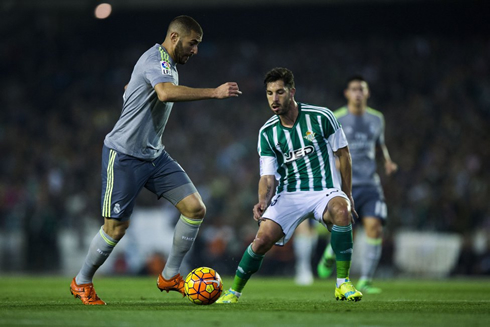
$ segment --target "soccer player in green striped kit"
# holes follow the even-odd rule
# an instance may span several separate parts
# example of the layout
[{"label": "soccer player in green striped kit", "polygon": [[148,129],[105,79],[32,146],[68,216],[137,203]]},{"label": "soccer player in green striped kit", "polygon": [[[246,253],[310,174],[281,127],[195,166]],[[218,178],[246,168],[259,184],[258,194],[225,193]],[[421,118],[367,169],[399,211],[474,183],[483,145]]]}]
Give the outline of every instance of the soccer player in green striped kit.
[{"label": "soccer player in green striped kit", "polygon": [[[351,191],[351,159],[346,138],[340,125],[333,114],[329,109],[295,101],[295,86],[293,73],[285,68],[274,68],[266,74],[264,82],[269,105],[274,114],[262,127],[259,132],[258,151],[260,158],[260,179],[258,189],[258,202],[253,209],[253,218],[260,223],[256,238],[245,251],[237,269],[232,287],[219,298],[217,303],[237,303],[247,282],[252,275],[259,270],[265,255],[274,245],[284,245],[291,237],[298,225],[306,219],[315,219],[331,231],[332,246],[337,258],[337,280],[334,294],[337,300],[360,301],[363,294],[356,290],[349,278],[353,245],[352,229],[353,213],[356,217]],[[340,169],[336,170],[335,157],[340,161]]]}]

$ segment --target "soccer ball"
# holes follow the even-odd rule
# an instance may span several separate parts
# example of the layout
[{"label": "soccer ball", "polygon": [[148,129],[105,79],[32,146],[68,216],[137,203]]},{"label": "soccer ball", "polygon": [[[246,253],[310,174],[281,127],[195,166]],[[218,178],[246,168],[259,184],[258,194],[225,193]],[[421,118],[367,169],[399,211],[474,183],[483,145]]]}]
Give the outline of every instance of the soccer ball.
[{"label": "soccer ball", "polygon": [[199,267],[191,271],[187,276],[185,280],[185,291],[189,300],[194,304],[203,305],[208,305],[214,303],[220,296],[222,292],[223,286],[220,275],[212,268],[204,267]]}]

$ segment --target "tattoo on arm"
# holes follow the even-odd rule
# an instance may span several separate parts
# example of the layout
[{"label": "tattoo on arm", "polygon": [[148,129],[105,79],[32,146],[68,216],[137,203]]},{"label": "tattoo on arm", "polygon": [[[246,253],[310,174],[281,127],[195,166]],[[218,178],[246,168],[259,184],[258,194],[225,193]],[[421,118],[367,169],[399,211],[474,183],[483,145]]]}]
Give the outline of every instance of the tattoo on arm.
[{"label": "tattoo on arm", "polygon": [[269,201],[270,200],[272,188],[270,185],[267,185],[266,197]]}]

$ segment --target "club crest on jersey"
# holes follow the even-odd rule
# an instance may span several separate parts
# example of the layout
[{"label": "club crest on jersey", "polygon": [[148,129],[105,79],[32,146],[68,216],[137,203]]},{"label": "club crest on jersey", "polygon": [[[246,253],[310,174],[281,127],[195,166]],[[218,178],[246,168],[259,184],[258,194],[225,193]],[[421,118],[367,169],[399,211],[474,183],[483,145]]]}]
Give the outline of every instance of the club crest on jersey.
[{"label": "club crest on jersey", "polygon": [[307,140],[311,142],[313,142],[316,134],[310,131],[307,131],[304,137]]},{"label": "club crest on jersey", "polygon": [[171,71],[170,64],[168,61],[162,60],[161,62],[160,60],[162,73],[164,75],[171,75]]},{"label": "club crest on jersey", "polygon": [[303,157],[307,156],[315,151],[313,146],[310,145],[293,151],[291,151],[283,156],[285,156],[285,163],[289,163],[297,160]]}]

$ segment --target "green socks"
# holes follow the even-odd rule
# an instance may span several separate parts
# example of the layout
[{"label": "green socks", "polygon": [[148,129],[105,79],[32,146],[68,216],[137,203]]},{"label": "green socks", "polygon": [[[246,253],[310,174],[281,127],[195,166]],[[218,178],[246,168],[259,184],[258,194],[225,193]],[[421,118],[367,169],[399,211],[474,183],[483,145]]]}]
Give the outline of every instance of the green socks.
[{"label": "green socks", "polygon": [[249,246],[244,253],[240,262],[237,269],[233,285],[231,289],[237,292],[241,292],[245,286],[251,276],[260,269],[264,256],[254,253],[252,249],[252,245]]},{"label": "green socks", "polygon": [[345,226],[341,226],[333,225],[331,233],[331,245],[336,257],[337,278],[349,278],[349,273],[351,265],[351,261],[353,249],[353,244],[352,225]]}]

